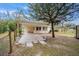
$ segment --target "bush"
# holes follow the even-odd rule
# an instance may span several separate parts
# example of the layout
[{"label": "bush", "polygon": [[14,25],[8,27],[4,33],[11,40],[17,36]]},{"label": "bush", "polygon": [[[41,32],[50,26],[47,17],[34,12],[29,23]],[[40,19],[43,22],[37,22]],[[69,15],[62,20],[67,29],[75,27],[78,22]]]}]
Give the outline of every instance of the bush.
[{"label": "bush", "polygon": [[2,22],[4,23],[0,23],[0,33],[3,33],[7,31],[7,26],[6,22]]},{"label": "bush", "polygon": [[11,22],[8,23],[9,30],[14,31],[16,28],[16,23],[11,21]]},{"label": "bush", "polygon": [[9,30],[14,31],[16,29],[16,25],[15,21],[12,20],[6,21],[7,20],[0,22],[0,33],[3,33]]}]

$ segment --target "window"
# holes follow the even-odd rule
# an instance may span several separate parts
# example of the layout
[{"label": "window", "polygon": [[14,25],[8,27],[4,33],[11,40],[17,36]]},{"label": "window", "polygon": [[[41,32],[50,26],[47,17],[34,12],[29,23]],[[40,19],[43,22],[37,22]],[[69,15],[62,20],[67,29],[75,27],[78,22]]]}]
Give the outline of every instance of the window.
[{"label": "window", "polygon": [[36,30],[38,30],[38,27],[36,27]]},{"label": "window", "polygon": [[36,27],[37,32],[38,31],[41,31],[41,27]]},{"label": "window", "polygon": [[39,30],[41,30],[41,27],[39,27]]},{"label": "window", "polygon": [[47,27],[43,27],[43,30],[47,30]]}]

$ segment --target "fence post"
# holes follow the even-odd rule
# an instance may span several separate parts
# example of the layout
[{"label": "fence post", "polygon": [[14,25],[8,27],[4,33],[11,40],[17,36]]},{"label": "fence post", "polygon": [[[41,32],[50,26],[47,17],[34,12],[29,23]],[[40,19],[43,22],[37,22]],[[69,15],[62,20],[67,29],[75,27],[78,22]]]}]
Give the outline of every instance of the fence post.
[{"label": "fence post", "polygon": [[17,37],[17,22],[16,24],[16,31],[15,29],[16,33],[15,33]]},{"label": "fence post", "polygon": [[17,33],[17,24],[16,22],[16,27],[14,31],[14,41],[16,41]]},{"label": "fence post", "polygon": [[10,50],[9,48],[9,54],[13,53],[12,52],[12,46],[11,35],[11,31],[9,29],[9,46]]},{"label": "fence post", "polygon": [[19,37],[21,37],[21,24],[19,24]]},{"label": "fence post", "polygon": [[14,30],[14,41],[16,41],[16,30]]},{"label": "fence post", "polygon": [[77,25],[76,27],[76,40],[77,38]]}]

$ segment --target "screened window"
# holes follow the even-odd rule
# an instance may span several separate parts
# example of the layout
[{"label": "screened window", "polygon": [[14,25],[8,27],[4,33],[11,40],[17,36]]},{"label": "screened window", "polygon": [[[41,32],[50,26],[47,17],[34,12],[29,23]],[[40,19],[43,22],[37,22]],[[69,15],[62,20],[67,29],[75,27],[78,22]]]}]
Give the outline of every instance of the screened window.
[{"label": "screened window", "polygon": [[41,27],[36,27],[37,32],[38,31],[41,31]]},{"label": "screened window", "polygon": [[48,27],[43,27],[43,31],[44,29],[46,32],[47,28]]}]

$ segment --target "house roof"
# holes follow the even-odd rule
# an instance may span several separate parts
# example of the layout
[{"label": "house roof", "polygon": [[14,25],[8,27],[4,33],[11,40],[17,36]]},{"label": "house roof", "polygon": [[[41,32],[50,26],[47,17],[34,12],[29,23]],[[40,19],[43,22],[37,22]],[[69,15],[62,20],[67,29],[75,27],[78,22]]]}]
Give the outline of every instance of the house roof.
[{"label": "house roof", "polygon": [[23,23],[31,24],[42,25],[49,25],[49,23],[48,22],[40,21],[36,21],[24,20]]}]

